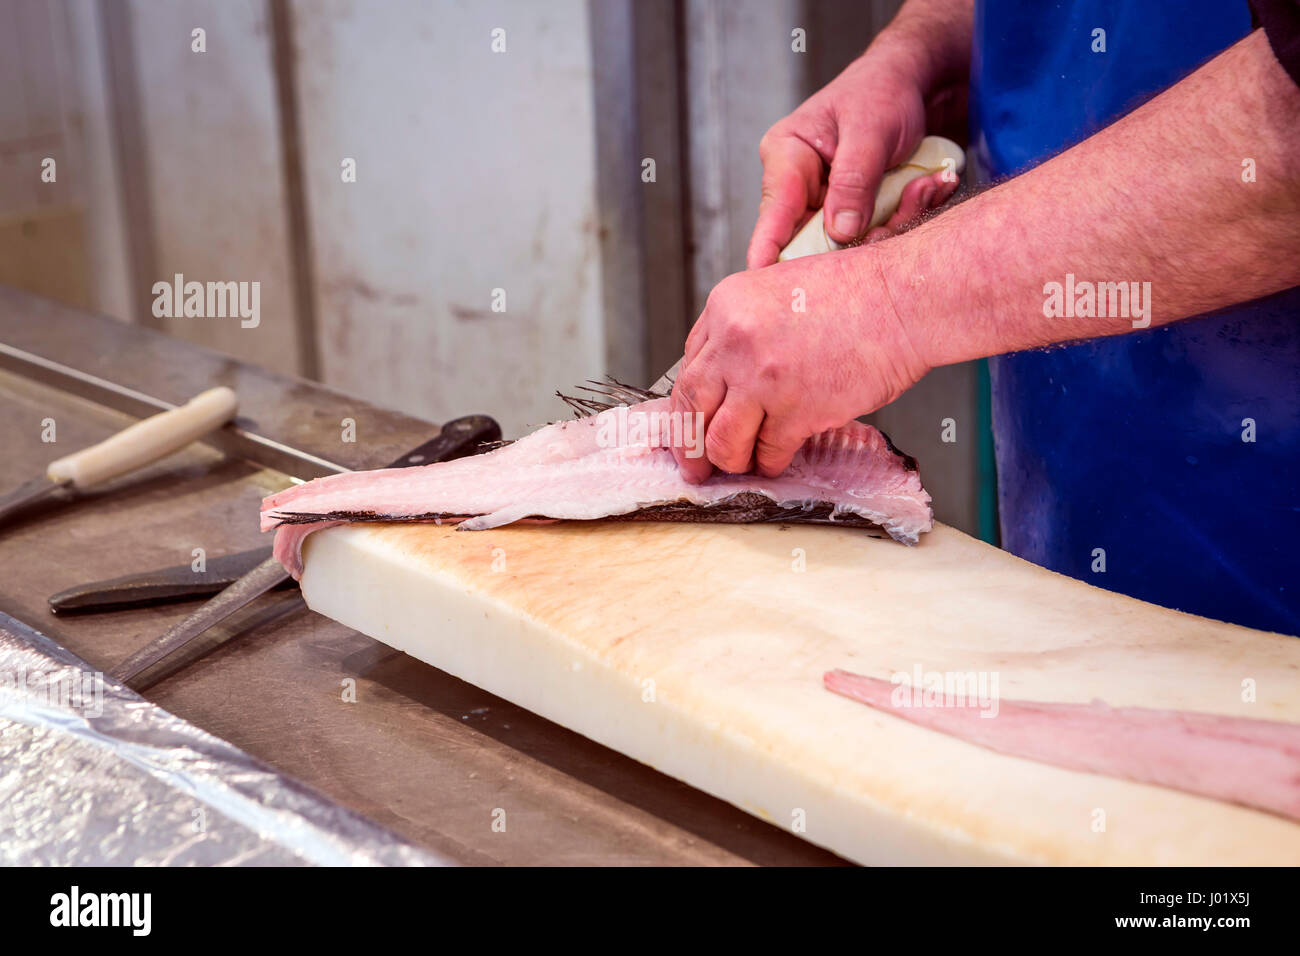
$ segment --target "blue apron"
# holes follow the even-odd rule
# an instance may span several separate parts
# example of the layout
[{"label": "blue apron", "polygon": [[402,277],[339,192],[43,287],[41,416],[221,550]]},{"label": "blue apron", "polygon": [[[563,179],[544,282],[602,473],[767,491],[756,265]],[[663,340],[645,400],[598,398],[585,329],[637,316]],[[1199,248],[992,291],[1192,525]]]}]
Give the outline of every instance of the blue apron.
[{"label": "blue apron", "polygon": [[[1300,287],[1228,310],[1155,329],[1070,346],[997,357],[990,364],[1002,545],[1013,553],[1050,569],[1157,604],[1263,629],[1300,633]],[[1099,130],[1217,54],[1250,31],[1245,0],[1026,3],[1021,0],[977,0],[970,115],[976,171],[984,180],[1020,173]],[[1106,53],[1092,52],[1096,28],[1105,29]],[[1081,279],[1140,280],[1142,276],[1077,276]]]}]

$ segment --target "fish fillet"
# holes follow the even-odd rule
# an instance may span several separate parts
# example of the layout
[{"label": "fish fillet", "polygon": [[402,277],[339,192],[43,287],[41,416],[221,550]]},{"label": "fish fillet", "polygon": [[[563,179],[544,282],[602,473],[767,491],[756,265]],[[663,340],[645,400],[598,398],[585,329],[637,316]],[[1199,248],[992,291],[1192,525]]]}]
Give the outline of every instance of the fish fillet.
[{"label": "fish fillet", "polygon": [[700,521],[794,521],[853,525],[882,531],[902,543],[913,544],[934,524],[929,495],[922,486],[914,461],[899,452],[876,428],[856,422],[809,438],[784,473],[771,479],[754,474],[716,474],[697,486],[682,479],[670,446],[683,436],[669,424],[670,399],[661,398],[606,410],[586,418],[549,425],[509,445],[481,455],[419,467],[350,473],[318,479],[265,498],[261,515],[262,531],[278,528],[275,553],[296,578],[301,572],[300,544],[310,533],[343,521],[455,521],[464,530],[482,530],[528,519]]},{"label": "fish fillet", "polygon": [[[824,675],[824,685],[830,690],[919,725],[1004,754],[1076,770],[1161,786],[1265,811],[1300,821],[1300,724],[1210,714],[1131,707],[1113,708],[1100,701],[1084,704],[999,700],[995,716],[984,716],[985,705],[974,701],[950,706],[917,706],[912,688],[835,669]],[[894,695],[902,686],[905,691],[896,702]]]}]

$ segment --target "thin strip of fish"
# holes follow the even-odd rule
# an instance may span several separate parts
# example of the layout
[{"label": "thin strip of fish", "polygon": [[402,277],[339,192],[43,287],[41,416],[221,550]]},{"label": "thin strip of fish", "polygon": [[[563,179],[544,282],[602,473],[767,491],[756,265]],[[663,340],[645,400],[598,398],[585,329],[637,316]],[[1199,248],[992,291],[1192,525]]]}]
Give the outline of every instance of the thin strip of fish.
[{"label": "thin strip of fish", "polygon": [[823,676],[827,689],[926,728],[1000,753],[1065,768],[1160,786],[1245,806],[1300,821],[1300,724],[1193,712],[1110,706],[1098,700],[1088,704],[998,700],[994,716],[985,703],[971,700],[937,702],[932,706],[916,703],[916,688],[834,669]]}]

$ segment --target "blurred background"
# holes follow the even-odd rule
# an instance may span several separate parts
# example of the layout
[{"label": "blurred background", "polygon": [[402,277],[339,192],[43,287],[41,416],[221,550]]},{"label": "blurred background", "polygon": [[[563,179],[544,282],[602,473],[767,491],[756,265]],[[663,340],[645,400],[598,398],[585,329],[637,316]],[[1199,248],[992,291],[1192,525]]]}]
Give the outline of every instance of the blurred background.
[{"label": "blurred background", "polygon": [[[357,0],[0,0],[0,281],[436,421],[479,410],[497,416],[509,436],[567,415],[553,391],[605,374],[647,385],[680,356],[685,335],[714,283],[741,268],[760,193],[759,140],[764,131],[842,69],[894,15],[895,0]],[[993,527],[991,477],[981,455],[980,370],[972,365],[941,369],[872,419],[919,461],[939,519],[988,538]],[[262,323],[251,329],[229,320],[155,317],[152,286],[177,274],[189,281],[260,281]],[[42,182],[42,163],[55,159],[56,181]],[[957,441],[942,440],[947,418]]]}]

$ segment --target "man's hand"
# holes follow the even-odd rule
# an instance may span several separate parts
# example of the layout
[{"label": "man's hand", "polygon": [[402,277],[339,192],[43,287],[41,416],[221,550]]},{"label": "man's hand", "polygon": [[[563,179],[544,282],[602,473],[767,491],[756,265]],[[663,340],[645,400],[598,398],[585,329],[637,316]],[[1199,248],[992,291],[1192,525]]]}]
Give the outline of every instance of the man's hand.
[{"label": "man's hand", "polygon": [[715,467],[734,474],[755,470],[768,477],[782,473],[805,439],[889,403],[929,371],[895,313],[879,270],[864,269],[872,250],[860,249],[803,258],[764,269],[734,274],[715,286],[687,341],[682,369],[672,391],[673,412],[703,414],[705,457],[688,458],[683,447],[673,449],[683,474],[689,481],[704,481]]},{"label": "man's hand", "polygon": [[[750,269],[771,265],[808,217],[824,204],[828,236],[847,244],[864,237],[874,208],[876,194],[883,172],[907,159],[927,131],[927,105],[942,80],[964,70],[970,42],[969,3],[964,0],[913,0],[860,58],[852,63],[841,75],[766,132],[759,147],[764,173],[759,214],[746,258]],[[886,226],[873,231],[872,239],[887,235],[926,210],[944,203],[956,188],[938,173],[911,182],[902,194],[898,211]],[[950,42],[938,43],[940,28],[950,34]]]}]

